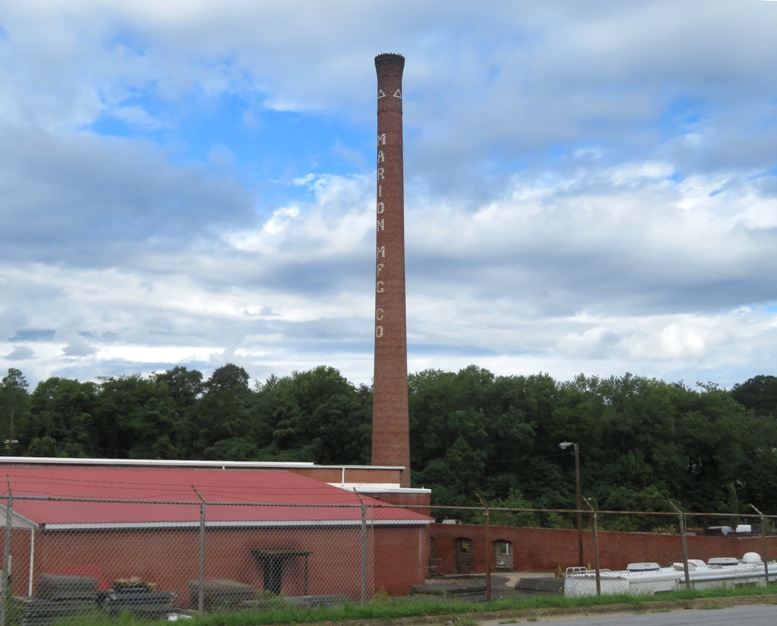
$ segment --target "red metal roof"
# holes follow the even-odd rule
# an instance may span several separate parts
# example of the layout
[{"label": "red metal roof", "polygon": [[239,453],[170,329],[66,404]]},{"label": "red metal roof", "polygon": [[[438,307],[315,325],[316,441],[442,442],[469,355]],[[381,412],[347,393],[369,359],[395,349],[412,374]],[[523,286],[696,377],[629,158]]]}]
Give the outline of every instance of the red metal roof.
[{"label": "red metal roof", "polygon": [[[63,465],[25,466],[2,466],[0,494],[13,496],[13,512],[37,524],[52,528],[194,524],[200,521],[200,497],[206,502],[206,524],[242,525],[315,524],[358,523],[361,519],[360,499],[355,493],[284,470],[251,470],[182,468],[84,467]],[[367,496],[360,497],[367,506],[368,519],[372,522],[407,524],[426,524],[432,519],[410,509],[393,507]],[[3,497],[0,507],[8,502]]]}]

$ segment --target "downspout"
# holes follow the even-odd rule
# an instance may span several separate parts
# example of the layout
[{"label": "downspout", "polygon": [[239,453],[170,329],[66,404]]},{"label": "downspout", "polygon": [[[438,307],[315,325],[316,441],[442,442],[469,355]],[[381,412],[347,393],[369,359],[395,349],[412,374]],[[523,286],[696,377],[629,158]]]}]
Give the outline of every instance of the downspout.
[{"label": "downspout", "polygon": [[34,524],[31,529],[30,550],[29,575],[28,586],[28,596],[33,596],[34,576],[35,548],[35,539],[36,527]]},{"label": "downspout", "polygon": [[198,585],[198,615],[204,615],[204,596],[205,574],[205,534],[206,516],[205,501],[194,485],[192,485],[192,488],[200,500],[200,515],[199,538],[199,562]]},{"label": "downspout", "polygon": [[366,604],[367,586],[367,509],[366,505],[358,491],[354,487],[354,492],[359,500],[361,507],[361,522],[360,531],[361,553],[361,604]]},{"label": "downspout", "polygon": [[10,575],[10,549],[13,509],[13,495],[9,479],[8,484],[8,497],[6,503],[6,520],[3,551],[2,574],[2,587],[0,591],[2,598],[2,605],[0,608],[0,626],[5,626],[8,606]]}]

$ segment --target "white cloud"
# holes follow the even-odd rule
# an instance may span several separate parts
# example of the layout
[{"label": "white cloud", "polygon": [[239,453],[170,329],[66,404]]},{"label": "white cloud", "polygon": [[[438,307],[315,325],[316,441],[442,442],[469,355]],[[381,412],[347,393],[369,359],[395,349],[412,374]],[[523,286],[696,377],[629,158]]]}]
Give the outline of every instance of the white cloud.
[{"label": "white cloud", "polygon": [[733,13],[729,2],[592,2],[452,3],[255,2],[236,0],[77,2],[0,0],[0,289],[0,353],[34,381],[54,373],[84,378],[157,369],[183,362],[206,370],[232,358],[257,377],[331,363],[355,382],[371,381],[374,238],[374,53],[393,50],[406,54],[404,109],[410,369],[456,369],[474,362],[502,374],[548,372],[557,377],[632,372],[668,379],[715,380],[727,386],[774,367],[777,257],[777,132],[773,124],[777,94],[770,63],[777,52],[777,15],[767,3],[744,3]]}]

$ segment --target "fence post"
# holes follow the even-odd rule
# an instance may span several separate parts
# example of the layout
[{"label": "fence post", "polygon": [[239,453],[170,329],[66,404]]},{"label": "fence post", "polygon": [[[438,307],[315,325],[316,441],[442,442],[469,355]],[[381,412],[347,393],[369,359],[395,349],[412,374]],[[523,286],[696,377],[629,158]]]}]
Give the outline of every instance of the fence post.
[{"label": "fence post", "polygon": [[761,511],[752,504],[749,505],[760,515],[760,529],[762,553],[765,575],[765,582],[768,587],[769,584],[768,557],[767,544],[765,530],[765,516]]},{"label": "fence post", "polygon": [[685,525],[684,514],[672,501],[667,498],[667,500],[671,506],[678,515],[679,525],[679,530],[681,537],[682,556],[684,573],[684,577],[686,589],[691,589],[688,560],[687,538]]},{"label": "fence post", "polygon": [[598,534],[598,518],[596,509],[591,504],[587,498],[583,498],[586,504],[591,510],[593,514],[592,526],[593,530],[593,542],[594,556],[595,572],[596,590],[597,596],[601,596],[601,582],[599,557]]},{"label": "fence post", "polygon": [[13,494],[9,483],[8,488],[8,495],[6,507],[6,519],[3,556],[2,587],[0,591],[2,595],[2,604],[0,607],[0,626],[5,626],[6,622],[6,613],[8,605],[8,591],[10,559],[10,545],[12,525],[13,505]]},{"label": "fence post", "polygon": [[486,580],[486,601],[491,601],[492,597],[492,582],[490,560],[491,545],[490,544],[490,512],[488,506],[479,493],[476,492],[476,496],[480,500],[481,504],[484,508],[485,528],[485,558]]},{"label": "fence post", "polygon": [[198,612],[200,615],[204,614],[204,597],[205,575],[205,538],[206,504],[204,499],[193,485],[192,488],[200,500],[200,515],[199,538],[199,563],[198,586]]},{"label": "fence post", "polygon": [[360,532],[361,554],[361,591],[360,604],[366,604],[367,570],[367,507],[358,491],[354,487],[354,492],[359,500],[361,507],[361,528]]}]

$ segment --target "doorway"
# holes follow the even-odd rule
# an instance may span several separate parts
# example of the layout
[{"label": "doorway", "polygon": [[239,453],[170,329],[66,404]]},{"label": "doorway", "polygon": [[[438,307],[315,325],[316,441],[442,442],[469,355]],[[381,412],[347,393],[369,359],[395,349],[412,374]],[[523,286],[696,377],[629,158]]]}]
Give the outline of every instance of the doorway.
[{"label": "doorway", "polygon": [[467,574],[472,572],[473,559],[472,556],[472,540],[468,538],[457,538],[455,544],[455,569],[457,574]]}]

